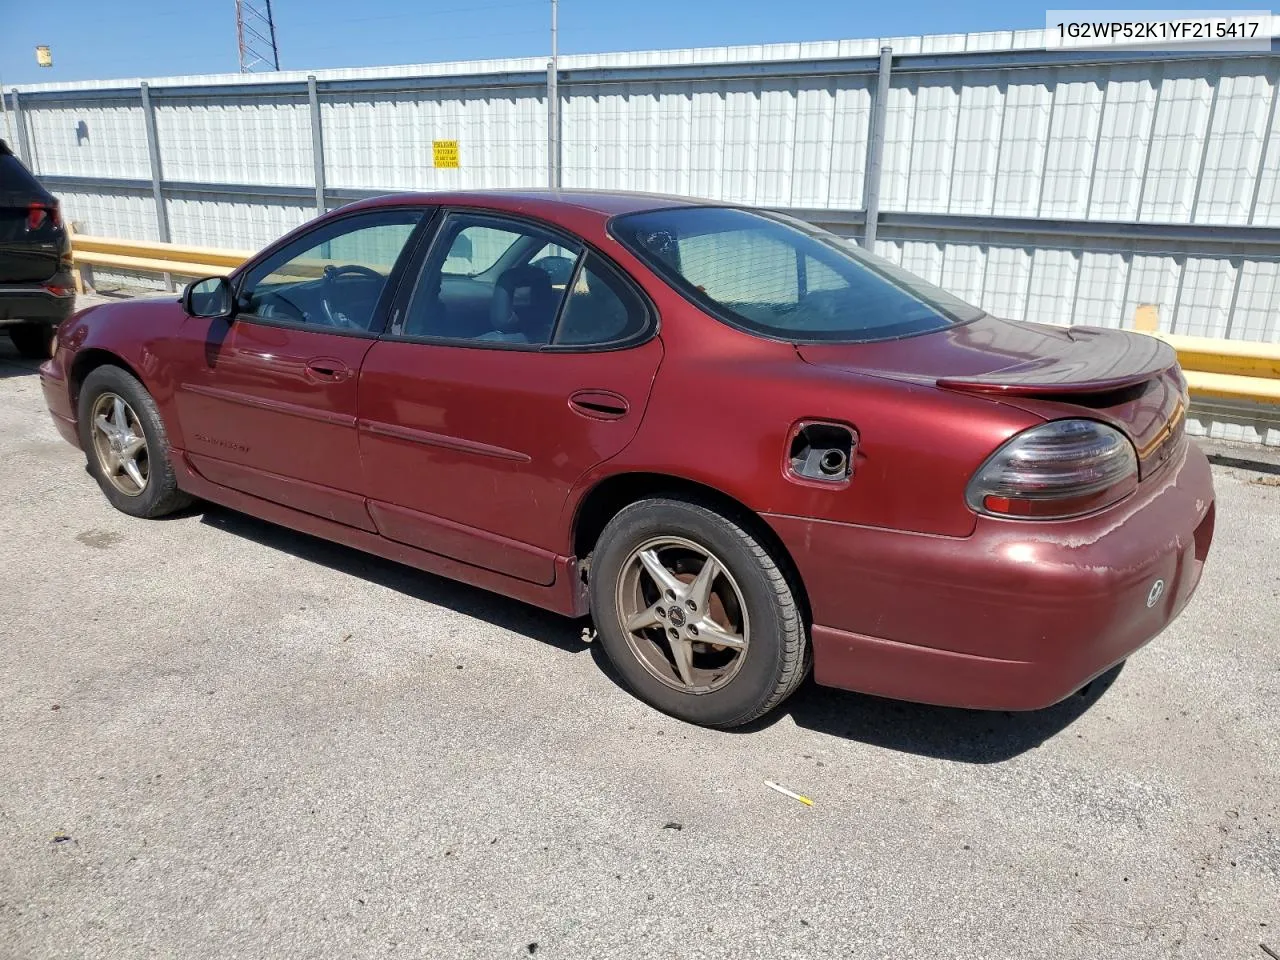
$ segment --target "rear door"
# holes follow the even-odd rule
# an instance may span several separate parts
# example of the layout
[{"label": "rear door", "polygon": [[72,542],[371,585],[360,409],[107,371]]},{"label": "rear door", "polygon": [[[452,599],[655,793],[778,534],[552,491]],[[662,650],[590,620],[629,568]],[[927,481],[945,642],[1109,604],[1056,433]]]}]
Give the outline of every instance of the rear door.
[{"label": "rear door", "polygon": [[0,284],[38,284],[53,277],[58,271],[65,235],[61,225],[57,200],[39,184],[7,147],[0,141]]},{"label": "rear door", "polygon": [[190,357],[181,367],[182,380],[176,393],[181,426],[192,465],[210,481],[341,523],[373,530],[364,502],[356,428],[358,376],[362,362],[382,328],[397,270],[426,211],[415,208],[370,210],[326,222],[264,258],[244,274],[237,290],[239,309],[233,320],[198,318],[188,320]]},{"label": "rear door", "polygon": [[562,507],[573,484],[586,470],[622,451],[638,429],[662,354],[651,307],[630,281],[604,259],[573,240],[526,221],[453,212],[444,219],[408,303],[404,319],[370,350],[360,373],[360,447],[371,514],[385,537],[535,583],[553,583]]}]

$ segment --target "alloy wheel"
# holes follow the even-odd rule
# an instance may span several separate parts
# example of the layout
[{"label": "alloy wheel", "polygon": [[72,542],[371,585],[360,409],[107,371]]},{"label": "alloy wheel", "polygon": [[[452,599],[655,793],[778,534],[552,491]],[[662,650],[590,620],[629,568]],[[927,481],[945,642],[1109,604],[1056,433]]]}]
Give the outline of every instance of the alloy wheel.
[{"label": "alloy wheel", "polygon": [[732,680],[744,662],[750,639],[749,620],[742,591],[723,562],[712,551],[683,537],[665,536],[646,541],[633,550],[622,567],[617,581],[616,608],[629,648],[646,670],[662,683],[684,693],[703,694],[718,690]]},{"label": "alloy wheel", "polygon": [[103,474],[118,491],[132,498],[141,495],[146,488],[150,473],[148,449],[144,431],[135,411],[124,399],[115,393],[104,392],[94,402],[91,419],[94,452]]}]

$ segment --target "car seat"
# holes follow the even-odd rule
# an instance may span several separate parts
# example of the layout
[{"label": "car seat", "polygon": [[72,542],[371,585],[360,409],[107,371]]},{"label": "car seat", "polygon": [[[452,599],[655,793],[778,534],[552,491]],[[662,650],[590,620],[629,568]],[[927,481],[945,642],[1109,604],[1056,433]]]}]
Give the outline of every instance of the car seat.
[{"label": "car seat", "polygon": [[559,298],[547,273],[537,267],[527,265],[508,269],[499,276],[495,285],[490,311],[490,320],[494,331],[506,335],[501,338],[506,341],[512,334],[524,337],[522,342],[544,344],[549,338]]}]

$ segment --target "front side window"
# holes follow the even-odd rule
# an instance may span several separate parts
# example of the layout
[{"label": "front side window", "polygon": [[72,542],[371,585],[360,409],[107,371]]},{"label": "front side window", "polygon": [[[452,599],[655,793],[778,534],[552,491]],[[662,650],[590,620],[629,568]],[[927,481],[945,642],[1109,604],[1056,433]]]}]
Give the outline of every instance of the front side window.
[{"label": "front side window", "polygon": [[373,330],[377,324],[376,310],[387,281],[424,212],[420,210],[387,210],[355,215],[324,224],[273,254],[246,274],[239,293],[238,311],[260,318],[355,331]]},{"label": "front side window", "polygon": [[981,316],[981,310],[830,234],[793,221],[739,209],[708,207],[679,207],[621,216],[611,224],[614,235],[685,296],[732,324],[769,337],[798,342],[858,342],[893,338],[931,331]]},{"label": "front side window", "polygon": [[479,345],[503,345],[511,347],[540,347],[550,343],[567,284],[582,249],[535,225],[493,216],[453,213],[445,217],[422,270],[398,334],[407,337],[464,341]]}]

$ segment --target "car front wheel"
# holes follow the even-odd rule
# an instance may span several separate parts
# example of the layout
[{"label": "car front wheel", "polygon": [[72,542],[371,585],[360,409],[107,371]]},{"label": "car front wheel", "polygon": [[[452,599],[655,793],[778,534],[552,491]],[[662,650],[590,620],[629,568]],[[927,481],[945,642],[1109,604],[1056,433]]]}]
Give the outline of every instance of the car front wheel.
[{"label": "car front wheel", "polygon": [[602,533],[592,558],[590,585],[592,615],[603,647],[629,687],[641,698],[662,711],[696,724],[727,728],[746,724],[776,707],[796,689],[808,670],[806,631],[791,585],[774,557],[746,527],[703,505],[679,499],[650,499],[627,506],[613,518]]},{"label": "car front wheel", "polygon": [[170,460],[170,450],[166,432],[154,400],[141,383],[126,370],[115,366],[101,366],[89,373],[81,387],[78,405],[78,426],[82,450],[86,452],[90,472],[108,499],[118,510],[137,517],[154,519],[189,505],[191,498],[180,490]]}]

